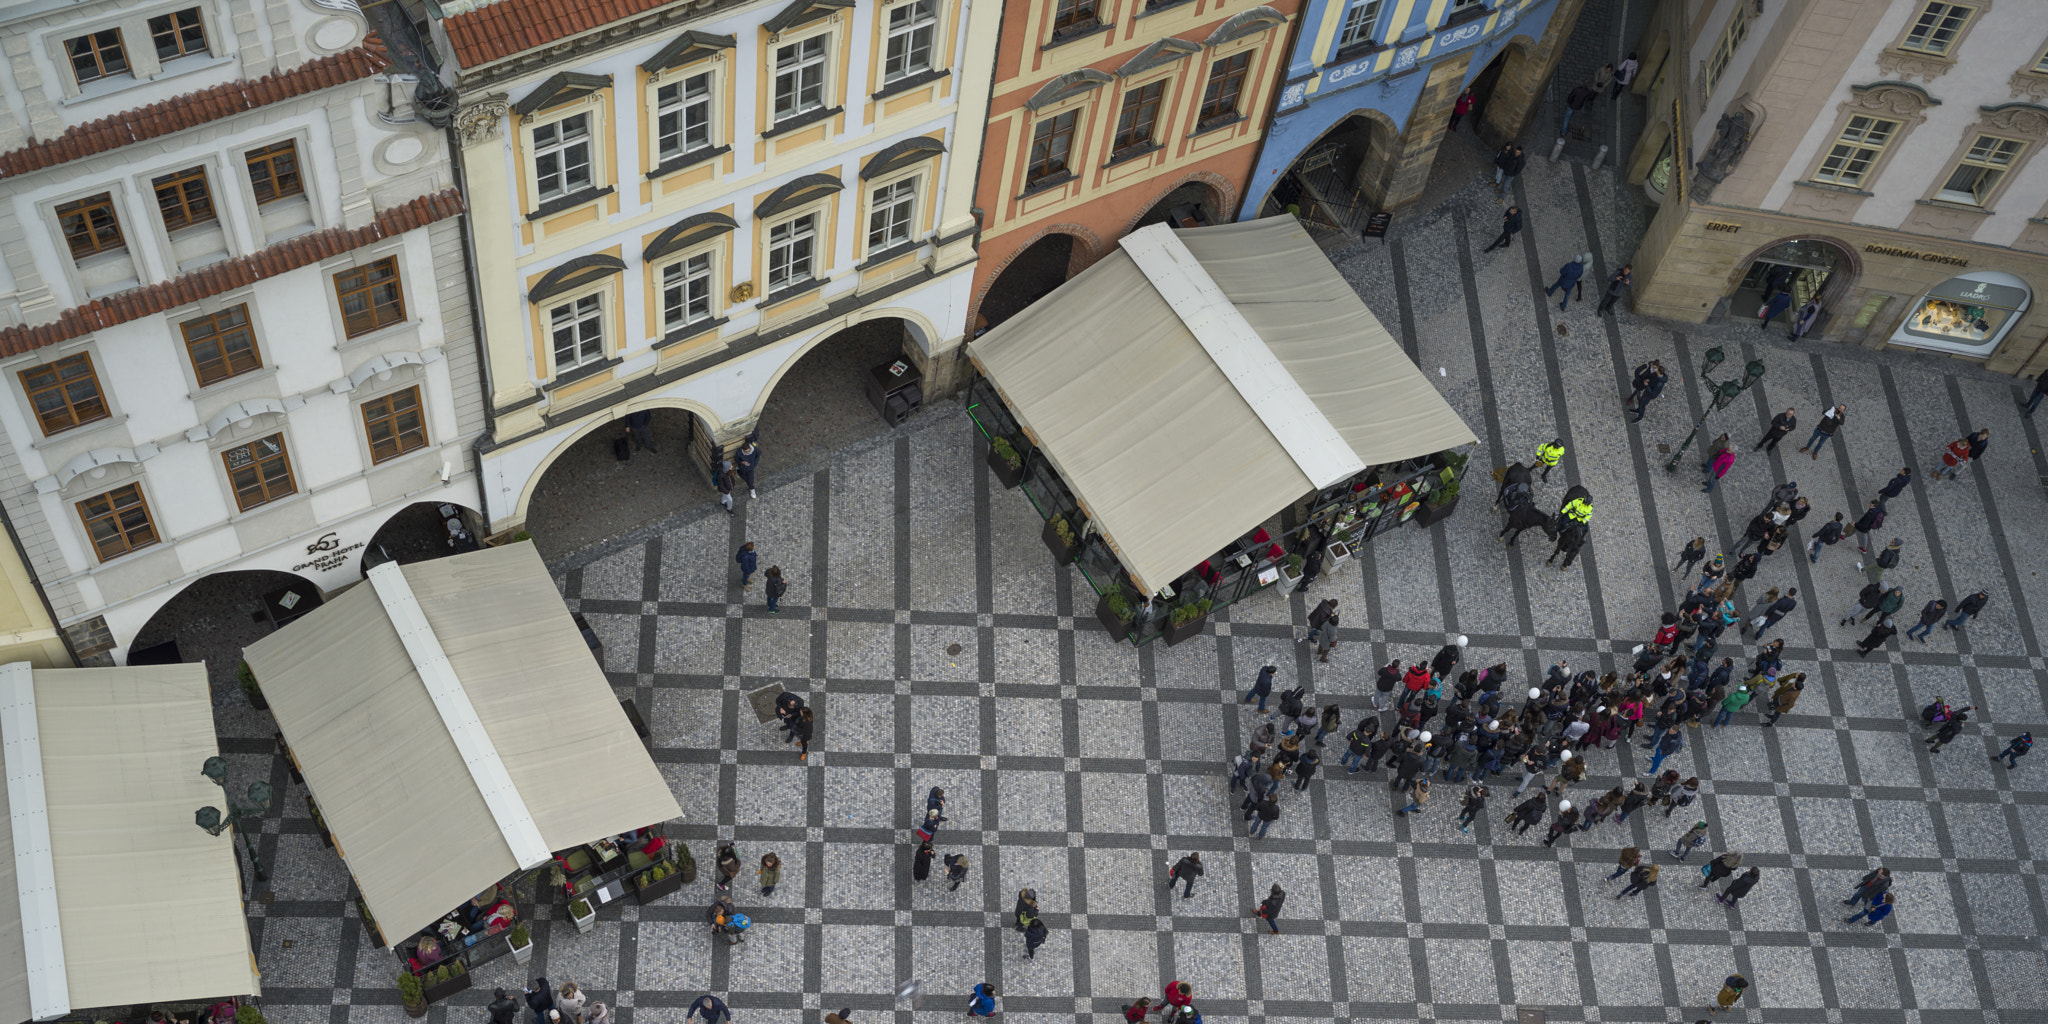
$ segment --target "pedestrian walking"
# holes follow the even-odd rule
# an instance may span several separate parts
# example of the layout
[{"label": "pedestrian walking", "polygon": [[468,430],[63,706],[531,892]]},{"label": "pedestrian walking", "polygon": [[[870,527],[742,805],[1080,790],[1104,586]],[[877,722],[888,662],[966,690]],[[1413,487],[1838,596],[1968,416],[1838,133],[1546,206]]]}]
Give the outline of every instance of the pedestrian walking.
[{"label": "pedestrian walking", "polygon": [[922,882],[929,878],[930,868],[935,852],[929,842],[920,842],[913,859],[913,880]]},{"label": "pedestrian walking", "polygon": [[1790,333],[1790,341],[1799,341],[1816,326],[1823,307],[1816,296],[1803,305],[1794,316]]},{"label": "pedestrian walking", "polygon": [[1858,652],[1859,658],[1867,656],[1871,651],[1883,646],[1897,631],[1889,617],[1885,617],[1880,620],[1858,644]]},{"label": "pedestrian walking", "polygon": [[1947,612],[1948,605],[1946,600],[1938,598],[1926,603],[1920,613],[1918,624],[1906,630],[1906,636],[1924,644],[1934,625],[1941,621]]},{"label": "pedestrian walking", "polygon": [[1891,873],[1888,868],[1880,867],[1869,872],[1861,879],[1849,898],[1842,901],[1842,905],[1853,906],[1859,903],[1875,901],[1889,889],[1892,883]]},{"label": "pedestrian walking", "polygon": [[1780,441],[1797,426],[1796,407],[1788,407],[1785,411],[1773,417],[1769,426],[1752,450],[1774,450]]},{"label": "pedestrian walking", "polygon": [[1798,587],[1787,588],[1786,594],[1769,605],[1762,616],[1751,621],[1754,631],[1754,639],[1761,641],[1764,632],[1781,621],[1797,608]]},{"label": "pedestrian walking", "polygon": [[1629,884],[1620,891],[1615,898],[1617,901],[1642,892],[1656,885],[1660,872],[1659,866],[1653,863],[1639,865],[1631,871]]},{"label": "pedestrian walking", "polygon": [[1024,930],[1025,948],[1024,959],[1035,959],[1036,950],[1045,942],[1049,934],[1049,929],[1041,918],[1034,917],[1029,921]]},{"label": "pedestrian walking", "polygon": [[745,482],[749,490],[750,498],[758,497],[756,490],[756,474],[761,455],[761,449],[753,438],[749,437],[741,446],[733,459],[735,470]]},{"label": "pedestrian walking", "polygon": [[1258,905],[1255,916],[1264,921],[1268,929],[1268,934],[1278,934],[1277,919],[1285,903],[1287,894],[1279,884],[1275,883],[1271,886],[1268,896]]},{"label": "pedestrian walking", "polygon": [[1704,536],[1696,536],[1681,551],[1673,570],[1674,575],[1682,579],[1705,557],[1706,543]]},{"label": "pedestrian walking", "polygon": [[1935,472],[1935,480],[1953,480],[1966,463],[1971,459],[1971,438],[1966,436],[1947,445],[1941,456],[1941,464]]},{"label": "pedestrian walking", "polygon": [[1725,979],[1723,986],[1716,996],[1716,1005],[1713,1012],[1725,1011],[1737,1002],[1749,985],[1748,980],[1739,974],[1732,974]]},{"label": "pedestrian walking", "polygon": [[[1256,697],[1258,713],[1265,713],[1267,709],[1267,702],[1272,692],[1277,668],[1271,664],[1261,668],[1252,686],[1246,693],[1241,703],[1251,703]],[[1323,604],[1334,607],[1336,599],[1330,599]]]},{"label": "pedestrian walking", "polygon": [[[1638,366],[1633,372],[1631,396],[1625,404],[1626,408],[1632,412],[1631,420],[1640,421],[1649,402],[1660,396],[1668,380],[1668,375],[1659,361],[1654,359]],[[1603,303],[1602,313],[1609,303]]]},{"label": "pedestrian walking", "polygon": [[758,560],[754,543],[749,541],[742,544],[736,553],[735,560],[739,567],[742,574],[742,589],[751,589],[751,577],[756,571]]},{"label": "pedestrian walking", "polygon": [[1956,630],[1977,614],[1982,611],[1988,602],[1988,593],[1981,590],[1962,599],[1956,607],[1957,615],[1944,623],[1944,627],[1950,630]]},{"label": "pedestrian walking", "polygon": [[1666,758],[1683,750],[1684,739],[1678,728],[1674,725],[1665,731],[1657,741],[1652,753],[1652,760],[1650,768],[1643,777],[1654,777],[1661,769],[1661,765]]},{"label": "pedestrian walking", "polygon": [[1622,798],[1618,807],[1618,815],[1615,820],[1617,824],[1623,823],[1634,812],[1647,804],[1651,798],[1650,792],[1639,780]]},{"label": "pedestrian walking", "polygon": [[1560,269],[1557,281],[1545,289],[1546,297],[1558,291],[1563,290],[1559,307],[1560,311],[1564,311],[1571,297],[1572,291],[1579,283],[1591,261],[1591,253],[1584,253],[1563,265]]},{"label": "pedestrian walking", "polygon": [[799,744],[799,762],[808,761],[808,746],[814,736],[815,722],[813,709],[805,707],[798,711],[792,738]]},{"label": "pedestrian walking", "polygon": [[762,856],[757,873],[757,878],[761,887],[760,896],[771,897],[781,878],[782,866],[778,856],[771,851]]},{"label": "pedestrian walking", "polygon": [[1337,635],[1341,617],[1333,607],[1320,627],[1319,637],[1315,644],[1318,663],[1328,663],[1329,653],[1338,644]]},{"label": "pedestrian walking", "polygon": [[1463,117],[1470,113],[1476,103],[1476,99],[1471,88],[1467,87],[1459,96],[1454,105],[1449,121],[1447,132],[1454,133]]},{"label": "pedestrian walking", "polygon": [[1253,823],[1248,827],[1247,838],[1264,838],[1273,822],[1277,820],[1280,815],[1279,807],[1274,797],[1269,794],[1263,797],[1256,803],[1248,814],[1246,821]]},{"label": "pedestrian walking", "polygon": [[1890,892],[1886,892],[1876,898],[1868,905],[1844,919],[1844,923],[1851,923],[1864,918],[1866,927],[1874,927],[1891,914],[1894,906],[1894,897]]},{"label": "pedestrian walking", "polygon": [[1840,542],[1845,534],[1844,524],[1845,514],[1837,512],[1831,520],[1821,525],[1814,533],[1813,538],[1808,547],[1810,563],[1817,563],[1819,555],[1824,548]]},{"label": "pedestrian walking", "polygon": [[766,599],[766,610],[772,614],[779,614],[779,601],[787,591],[788,587],[781,569],[777,566],[770,566],[764,573],[765,582],[764,587]]},{"label": "pedestrian walking", "polygon": [[1635,52],[1631,51],[1625,59],[1615,65],[1615,70],[1609,100],[1617,99],[1621,92],[1632,84],[1639,70],[1640,65]]},{"label": "pedestrian walking", "polygon": [[1760,324],[1760,330],[1768,328],[1771,322],[1786,311],[1791,305],[1794,297],[1788,292],[1779,292],[1766,300],[1759,312]]},{"label": "pedestrian walking", "polygon": [[1678,838],[1672,850],[1672,857],[1684,862],[1692,851],[1705,843],[1708,833],[1708,823],[1702,820],[1697,822],[1692,828]]},{"label": "pedestrian walking", "polygon": [[1482,814],[1490,796],[1490,790],[1482,784],[1476,784],[1469,788],[1463,799],[1458,823],[1461,831],[1469,833],[1471,823]]},{"label": "pedestrian walking", "polygon": [[1529,829],[1541,821],[1547,807],[1547,792],[1540,791],[1518,805],[1511,812],[1507,820],[1517,834],[1526,834]]},{"label": "pedestrian walking", "polygon": [[1168,1015],[1175,1013],[1181,1008],[1191,1005],[1192,993],[1191,985],[1184,981],[1169,982],[1164,990],[1164,994]]},{"label": "pedestrian walking", "polygon": [[1666,794],[1663,799],[1665,810],[1664,817],[1668,819],[1675,810],[1690,806],[1697,798],[1699,790],[1699,780],[1695,777],[1689,777]]},{"label": "pedestrian walking", "polygon": [[[1765,727],[1773,726],[1780,716],[1793,710],[1804,688],[1805,673],[1792,673],[1780,679],[1773,693],[1770,711],[1760,724]],[[1889,629],[1890,618],[1881,621]]]},{"label": "pedestrian walking", "polygon": [[1611,881],[1636,869],[1641,864],[1641,852],[1636,846],[1627,846],[1620,851],[1617,858],[1617,869],[1607,877],[1606,881]]},{"label": "pedestrian walking", "polygon": [[943,857],[949,883],[948,892],[956,891],[968,876],[968,858],[962,854],[949,854]]},{"label": "pedestrian walking", "polygon": [[1729,472],[1735,460],[1735,454],[1729,443],[1729,435],[1723,432],[1708,449],[1707,461],[1702,468],[1707,474],[1701,489],[1701,493],[1710,493],[1715,490],[1720,480]]},{"label": "pedestrian walking", "polygon": [[2018,766],[2018,758],[2024,756],[2030,752],[2032,743],[2030,733],[2023,732],[2011,740],[1998,754],[1991,756],[1993,761],[2004,759],[2007,763],[2009,770],[2016,770]]},{"label": "pedestrian walking", "polygon": [[1904,467],[1879,490],[1879,499],[1886,502],[1897,498],[1912,481],[1912,467]]},{"label": "pedestrian walking", "polygon": [[1582,82],[1571,90],[1566,97],[1566,109],[1558,133],[1558,138],[1564,138],[1571,120],[1574,115],[1592,102],[1598,95],[1598,91],[1593,88],[1590,82]]},{"label": "pedestrian walking", "polygon": [[1963,711],[1959,711],[1941,724],[1934,735],[1926,740],[1930,754],[1936,753],[1946,745],[1956,739],[1962,731],[1963,724],[1969,719]]},{"label": "pedestrian walking", "polygon": [[1590,83],[1597,96],[1608,91],[1615,77],[1616,69],[1615,64],[1609,63],[1602,66],[1594,75]]},{"label": "pedestrian walking", "polygon": [[714,858],[717,876],[716,888],[720,891],[729,891],[731,881],[737,876],[742,868],[742,864],[733,845],[728,843],[718,847]]},{"label": "pedestrian walking", "polygon": [[1851,625],[1860,613],[1866,620],[1876,614],[1877,608],[1886,591],[1877,583],[1866,583],[1859,591],[1854,603],[1846,613],[1840,624],[1845,626]]},{"label": "pedestrian walking", "polygon": [[1819,424],[1815,426],[1806,444],[1797,450],[1801,453],[1811,452],[1811,457],[1816,460],[1820,450],[1841,428],[1845,420],[1846,404],[1839,404],[1822,415]]},{"label": "pedestrian walking", "polygon": [[1728,851],[1716,857],[1707,864],[1703,872],[1704,880],[1699,888],[1706,888],[1725,877],[1729,877],[1741,865],[1742,853],[1734,851]]},{"label": "pedestrian walking", "polygon": [[[1596,314],[1604,315],[1617,304],[1621,298],[1632,286],[1632,265],[1625,264],[1611,275],[1605,295],[1596,310]],[[1636,419],[1640,420],[1642,411],[1639,407]]]},{"label": "pedestrian walking", "polygon": [[686,1012],[685,1019],[687,1023],[691,1018],[701,1015],[705,1024],[718,1024],[722,1021],[730,1021],[732,1016],[726,1003],[714,995],[704,994],[692,1003]]},{"label": "pedestrian walking", "polygon": [[[1886,518],[1886,508],[1883,499],[1872,499],[1854,524],[1857,535],[1857,549],[1859,553],[1867,555],[1870,542],[1870,535],[1881,528]],[[1860,561],[1857,568],[1862,568]]]},{"label": "pedestrian walking", "polygon": [[[1404,817],[1410,813],[1424,813],[1430,797],[1431,783],[1426,779],[1420,779],[1406,792],[1404,805],[1393,812],[1395,817]],[[1401,802],[1399,797],[1396,802]]]},{"label": "pedestrian walking", "polygon": [[1493,161],[1497,169],[1495,181],[1498,194],[1502,196],[1512,187],[1512,182],[1522,171],[1526,163],[1526,153],[1520,145],[1510,143],[1503,146]]},{"label": "pedestrian walking", "polygon": [[1575,830],[1580,822],[1580,813],[1569,800],[1561,800],[1543,844],[1547,847],[1553,846],[1559,837]]},{"label": "pedestrian walking", "polygon": [[1505,248],[1512,244],[1514,237],[1523,228],[1523,216],[1519,206],[1510,205],[1502,216],[1502,230],[1499,236],[1483,249],[1481,253],[1488,253],[1498,248]]},{"label": "pedestrian walking", "polygon": [[1195,880],[1205,874],[1199,852],[1190,852],[1170,867],[1167,874],[1168,880],[1167,887],[1170,891],[1176,881],[1183,882],[1183,899],[1191,898]]},{"label": "pedestrian walking", "polygon": [[1715,898],[1720,902],[1731,907],[1736,906],[1754,887],[1760,877],[1760,868],[1752,867],[1736,878]]},{"label": "pedestrian walking", "polygon": [[1295,769],[1296,780],[1293,787],[1296,791],[1302,791],[1308,788],[1320,765],[1320,753],[1312,747],[1304,751],[1302,756],[1296,764]]},{"label": "pedestrian walking", "polygon": [[554,1009],[553,989],[545,977],[537,977],[523,990],[525,1002],[534,1015],[537,1024],[548,1024],[548,1013]]},{"label": "pedestrian walking", "polygon": [[2019,404],[2025,418],[2030,418],[2041,402],[2044,395],[2048,395],[2048,369],[2036,376],[2030,396],[2025,402]]},{"label": "pedestrian walking", "polygon": [[968,1016],[991,1017],[997,1012],[997,991],[991,983],[983,982],[974,987],[966,1012]]}]

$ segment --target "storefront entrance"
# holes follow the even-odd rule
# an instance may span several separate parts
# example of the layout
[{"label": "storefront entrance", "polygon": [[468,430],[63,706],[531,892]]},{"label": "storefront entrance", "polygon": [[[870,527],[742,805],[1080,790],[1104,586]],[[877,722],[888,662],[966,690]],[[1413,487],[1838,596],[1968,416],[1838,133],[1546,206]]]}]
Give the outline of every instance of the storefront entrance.
[{"label": "storefront entrance", "polygon": [[[1354,235],[1374,211],[1377,198],[1366,194],[1365,182],[1369,176],[1368,158],[1374,155],[1375,132],[1386,132],[1361,112],[1348,116],[1294,162],[1269,194],[1263,212],[1266,217],[1294,210],[1310,228]],[[1382,134],[1379,141],[1383,150],[1392,134]],[[1385,153],[1379,153],[1379,162],[1384,163]]]},{"label": "storefront entrance", "polygon": [[1821,318],[1811,333],[1817,337],[1824,332],[1835,299],[1845,292],[1851,274],[1849,260],[1835,244],[1816,239],[1794,239],[1775,244],[1756,254],[1729,298],[1729,317],[1740,319],[1754,319],[1769,285],[1781,284],[1791,291],[1793,302],[1785,319],[1809,301],[1818,298],[1823,306]]},{"label": "storefront entrance", "polygon": [[1989,356],[2004,338],[2011,325],[2020,321],[2030,304],[2031,290],[2021,278],[1995,271],[1977,271],[1950,278],[1920,296],[1890,340],[1890,344],[1975,356]]}]

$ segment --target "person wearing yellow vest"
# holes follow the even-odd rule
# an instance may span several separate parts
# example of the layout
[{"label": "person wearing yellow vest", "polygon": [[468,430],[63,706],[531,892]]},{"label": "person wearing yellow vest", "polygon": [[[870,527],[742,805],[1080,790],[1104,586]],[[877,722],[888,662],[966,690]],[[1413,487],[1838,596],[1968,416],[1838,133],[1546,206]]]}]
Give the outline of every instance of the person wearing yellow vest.
[{"label": "person wearing yellow vest", "polygon": [[1536,453],[1535,459],[1541,470],[1542,480],[1547,483],[1550,470],[1556,467],[1567,450],[1561,440],[1557,439],[1547,444],[1540,445]]},{"label": "person wearing yellow vest", "polygon": [[1560,511],[1561,515],[1572,522],[1582,526],[1589,523],[1593,508],[1585,498],[1572,498]]}]

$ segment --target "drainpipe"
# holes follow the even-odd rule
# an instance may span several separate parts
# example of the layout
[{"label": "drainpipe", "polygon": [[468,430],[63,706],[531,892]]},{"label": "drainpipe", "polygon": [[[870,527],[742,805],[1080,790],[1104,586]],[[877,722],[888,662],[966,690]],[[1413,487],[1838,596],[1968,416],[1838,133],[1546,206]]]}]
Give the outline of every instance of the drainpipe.
[{"label": "drainpipe", "polygon": [[[459,218],[465,277],[472,315],[472,332],[482,385],[481,403],[486,422],[485,429],[472,445],[470,451],[471,467],[478,484],[479,511],[483,519],[481,534],[487,536],[492,533],[490,499],[482,466],[483,456],[494,436],[495,420],[491,397],[493,393],[490,364],[477,279],[477,263],[469,223],[473,215],[470,204],[465,200],[465,209]],[[451,164],[457,185],[467,198],[466,175],[463,167],[460,141],[451,121],[444,131],[451,156]]]}]

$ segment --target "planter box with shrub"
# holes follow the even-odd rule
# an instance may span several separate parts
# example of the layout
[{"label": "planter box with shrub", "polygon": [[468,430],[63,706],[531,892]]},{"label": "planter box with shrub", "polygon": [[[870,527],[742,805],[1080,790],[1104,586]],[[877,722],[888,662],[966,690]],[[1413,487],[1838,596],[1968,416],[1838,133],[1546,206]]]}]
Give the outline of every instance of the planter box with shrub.
[{"label": "planter box with shrub", "polygon": [[1097,609],[1098,619],[1114,639],[1121,640],[1129,636],[1135,616],[1135,612],[1128,597],[1119,590],[1114,590],[1099,599]]},{"label": "planter box with shrub", "polygon": [[684,877],[680,867],[663,859],[631,878],[638,903],[645,905],[676,891],[684,884]]},{"label": "planter box with shrub", "polygon": [[1042,533],[1042,539],[1052,554],[1057,565],[1066,565],[1076,561],[1080,552],[1080,541],[1064,516],[1056,516],[1047,521]]},{"label": "planter box with shrub", "polygon": [[529,926],[523,921],[514,924],[508,936],[508,944],[515,962],[524,963],[530,960],[533,954],[533,947]]},{"label": "planter box with shrub", "polygon": [[423,996],[428,1003],[441,1000],[471,987],[471,978],[465,966],[458,960],[432,969],[421,979]]},{"label": "planter box with shrub", "polygon": [[588,933],[594,928],[595,914],[588,898],[574,900],[569,906],[570,917],[579,933]]},{"label": "planter box with shrub", "polygon": [[1007,438],[995,437],[990,439],[987,463],[992,473],[1005,489],[1015,488],[1021,482],[1024,471],[1023,458]]},{"label": "planter box with shrub", "polygon": [[1207,598],[1193,603],[1175,607],[1169,614],[1162,636],[1169,647],[1201,633],[1206,623],[1206,615],[1213,605]]}]

